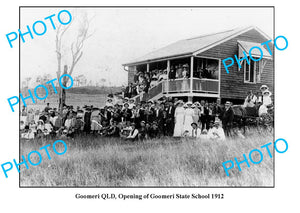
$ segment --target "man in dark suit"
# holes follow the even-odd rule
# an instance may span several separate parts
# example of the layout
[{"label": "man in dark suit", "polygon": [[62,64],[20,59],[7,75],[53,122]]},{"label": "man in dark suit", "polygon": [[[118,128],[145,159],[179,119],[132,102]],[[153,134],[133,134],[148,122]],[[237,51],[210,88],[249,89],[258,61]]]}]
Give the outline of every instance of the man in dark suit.
[{"label": "man in dark suit", "polygon": [[175,109],[174,105],[172,101],[168,101],[170,102],[167,102],[167,106],[166,110],[167,112],[166,129],[166,134],[169,136],[173,136],[175,123],[174,119]]},{"label": "man in dark suit", "polygon": [[151,107],[151,103],[147,103],[146,105],[145,103],[145,108],[143,114],[143,120],[149,123],[152,123],[154,121],[155,117],[154,113],[155,115],[154,109],[155,108]]},{"label": "man in dark suit", "polygon": [[87,106],[86,105],[86,110],[84,114],[84,129],[83,131],[87,134],[89,134],[91,130],[91,107]]},{"label": "man in dark suit", "polygon": [[170,80],[174,80],[176,77],[176,73],[174,67],[171,67],[169,73],[168,77]]},{"label": "man in dark suit", "polygon": [[227,136],[231,136],[231,131],[234,115],[233,111],[231,107],[231,102],[227,101],[225,104],[225,110],[222,117],[222,126],[226,135]]},{"label": "man in dark suit", "polygon": [[[159,126],[160,133],[163,133],[163,125],[164,121],[166,118],[166,114],[164,117],[164,112],[163,114],[164,108],[164,104],[159,104],[157,103],[155,108],[154,111],[154,119],[158,124],[158,128]],[[164,118],[165,117],[165,119]]]},{"label": "man in dark suit", "polygon": [[202,132],[205,128],[207,130],[209,129],[209,125],[207,125],[207,122],[209,114],[208,103],[207,103],[203,100],[201,100],[200,103],[200,107],[199,107],[201,115],[200,114],[201,130]]},{"label": "man in dark suit", "polygon": [[127,103],[124,104],[124,109],[122,111],[122,115],[123,121],[127,122],[128,121],[132,122],[131,121],[132,113],[131,109],[127,108],[129,107],[129,104]]}]

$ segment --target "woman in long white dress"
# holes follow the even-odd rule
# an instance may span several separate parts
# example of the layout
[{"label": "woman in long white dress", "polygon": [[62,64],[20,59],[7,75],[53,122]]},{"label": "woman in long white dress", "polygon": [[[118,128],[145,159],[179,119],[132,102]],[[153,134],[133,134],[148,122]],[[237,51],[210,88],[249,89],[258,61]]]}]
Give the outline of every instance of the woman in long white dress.
[{"label": "woman in long white dress", "polygon": [[268,112],[268,110],[267,106],[272,104],[272,100],[270,96],[271,96],[271,92],[269,90],[265,90],[263,93],[262,102],[262,104],[259,109],[259,116],[261,116],[263,114]]},{"label": "woman in long white dress", "polygon": [[178,101],[178,104],[175,110],[175,115],[174,113],[175,121],[174,133],[173,136],[176,137],[181,137],[183,132],[183,128],[184,120],[185,111],[183,107],[183,101],[179,100],[181,101]]},{"label": "woman in long white dress", "polygon": [[192,131],[192,127],[191,125],[194,121],[193,122],[194,110],[192,107],[192,102],[187,102],[187,108],[185,109],[184,118],[184,122],[183,131],[188,131],[190,135]]}]

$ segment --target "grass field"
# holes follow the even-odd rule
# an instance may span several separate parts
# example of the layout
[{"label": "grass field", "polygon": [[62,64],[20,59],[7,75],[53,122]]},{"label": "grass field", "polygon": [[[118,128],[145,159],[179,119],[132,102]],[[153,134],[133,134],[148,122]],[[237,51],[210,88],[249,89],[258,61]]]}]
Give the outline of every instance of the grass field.
[{"label": "grass field", "polygon": [[[82,94],[68,93],[67,91],[66,98],[66,104],[68,105],[72,105],[76,109],[77,106],[83,107],[85,105],[91,105],[99,107],[103,107],[105,104],[107,96],[106,94]],[[31,108],[43,110],[45,108],[46,104],[46,103],[50,103],[50,107],[54,107],[58,108],[58,94],[53,94],[48,96],[46,100],[41,100],[35,99],[36,103],[32,103],[32,101],[30,100],[26,101],[27,105],[29,110]]]},{"label": "grass field", "polygon": [[[227,177],[221,164],[228,160],[233,160],[236,156],[241,162],[243,152],[248,156],[250,151],[255,148],[259,149],[263,145],[273,141],[273,137],[272,133],[257,134],[256,130],[251,130],[247,135],[246,139],[233,138],[229,139],[225,142],[205,141],[196,141],[188,139],[182,139],[164,138],[157,140],[152,140],[136,142],[126,142],[119,139],[111,139],[91,136],[73,139],[65,139],[68,149],[64,155],[57,155],[49,148],[52,159],[48,160],[45,152],[41,151],[43,159],[41,164],[34,167],[30,165],[28,171],[23,165],[20,174],[20,186],[68,186],[72,187],[76,186],[110,186],[114,187],[119,186],[125,187],[130,186],[205,186],[273,186],[273,159],[275,158],[270,159],[266,150],[262,150],[264,157],[263,161],[259,164],[254,165],[249,160],[250,168],[247,167],[246,163],[241,164],[242,171],[239,171],[236,165],[230,172],[230,176]],[[55,140],[47,141],[20,141],[21,154],[25,156],[33,150],[37,150],[44,145],[49,143],[53,144]],[[258,156],[254,155],[253,160],[259,161]],[[37,162],[38,159],[31,158],[33,162]],[[270,147],[272,154],[274,149]]]}]

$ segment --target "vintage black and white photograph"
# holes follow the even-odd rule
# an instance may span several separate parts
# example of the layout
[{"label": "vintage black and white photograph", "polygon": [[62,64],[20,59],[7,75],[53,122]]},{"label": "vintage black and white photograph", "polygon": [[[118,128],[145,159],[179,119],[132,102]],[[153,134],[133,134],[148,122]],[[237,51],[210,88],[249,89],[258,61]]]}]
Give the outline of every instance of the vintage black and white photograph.
[{"label": "vintage black and white photograph", "polygon": [[274,140],[274,7],[20,7],[20,30],[24,33],[20,37],[20,98],[20,115],[20,159],[36,149],[41,154],[31,153],[29,169],[22,165],[19,180],[20,187],[274,187],[274,159],[267,154],[275,152],[272,145],[268,150],[262,146]]}]

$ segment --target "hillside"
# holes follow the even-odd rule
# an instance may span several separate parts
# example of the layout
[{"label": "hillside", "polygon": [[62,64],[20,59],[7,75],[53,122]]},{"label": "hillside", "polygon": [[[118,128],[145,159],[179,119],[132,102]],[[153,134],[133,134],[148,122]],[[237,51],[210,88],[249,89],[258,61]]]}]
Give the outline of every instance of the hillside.
[{"label": "hillside", "polygon": [[85,86],[81,87],[73,87],[67,90],[67,93],[82,94],[110,94],[121,93],[121,87],[106,87],[88,86]]}]

